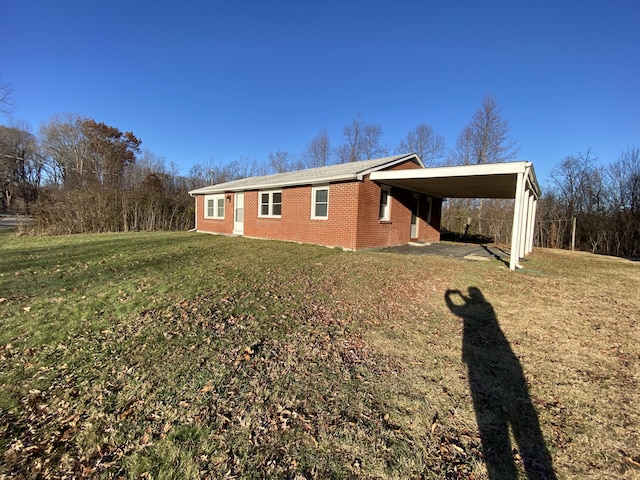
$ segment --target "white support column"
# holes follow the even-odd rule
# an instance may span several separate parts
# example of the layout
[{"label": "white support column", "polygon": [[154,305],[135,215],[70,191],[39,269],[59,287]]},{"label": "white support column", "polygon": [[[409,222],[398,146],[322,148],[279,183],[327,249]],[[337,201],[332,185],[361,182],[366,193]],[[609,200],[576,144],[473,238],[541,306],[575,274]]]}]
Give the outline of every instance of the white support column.
[{"label": "white support column", "polygon": [[538,213],[538,199],[536,198],[533,202],[533,219],[531,222],[531,226],[532,224],[531,230],[533,231],[533,235],[531,235],[531,247],[530,249],[532,253],[533,251],[533,245],[535,241],[536,237],[535,232],[536,234],[536,216]]},{"label": "white support column", "polygon": [[528,247],[530,232],[530,222],[532,209],[531,208],[531,203],[533,198],[533,194],[529,188],[529,186],[527,183],[526,198],[525,197],[526,205],[526,215],[524,218],[525,223],[524,228],[524,235],[521,241],[522,248],[521,251],[521,255],[523,258],[527,256],[528,252]]},{"label": "white support column", "polygon": [[530,198],[529,212],[528,227],[528,232],[525,253],[527,255],[532,253],[535,230],[534,231],[535,224],[535,220],[537,200],[536,200],[534,195],[532,194]]},{"label": "white support column", "polygon": [[524,190],[523,201],[523,210],[521,220],[521,231],[519,247],[519,258],[523,258],[527,255],[525,252],[526,248],[528,229],[528,224],[530,191],[527,187],[526,178],[523,186]]},{"label": "white support column", "polygon": [[514,212],[512,229],[512,233],[510,257],[510,263],[509,267],[511,271],[521,267],[519,264],[519,250],[521,230],[524,194],[524,173],[518,173],[517,177],[515,193]]}]

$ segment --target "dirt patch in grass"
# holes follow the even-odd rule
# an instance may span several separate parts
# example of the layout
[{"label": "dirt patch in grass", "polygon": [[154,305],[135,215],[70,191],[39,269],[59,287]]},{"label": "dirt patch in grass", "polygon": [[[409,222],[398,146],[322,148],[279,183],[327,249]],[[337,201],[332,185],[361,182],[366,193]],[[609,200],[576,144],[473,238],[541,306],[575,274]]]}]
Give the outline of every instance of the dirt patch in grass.
[{"label": "dirt patch in grass", "polygon": [[636,478],[640,471],[639,362],[639,264],[605,257],[540,249],[524,264],[529,272],[509,272],[498,262],[471,262],[433,257],[412,257],[376,252],[349,253],[312,246],[176,233],[166,234],[74,236],[55,239],[13,238],[0,247],[6,262],[0,268],[1,301],[0,396],[0,476],[30,478],[90,477],[119,478],[526,478]]}]

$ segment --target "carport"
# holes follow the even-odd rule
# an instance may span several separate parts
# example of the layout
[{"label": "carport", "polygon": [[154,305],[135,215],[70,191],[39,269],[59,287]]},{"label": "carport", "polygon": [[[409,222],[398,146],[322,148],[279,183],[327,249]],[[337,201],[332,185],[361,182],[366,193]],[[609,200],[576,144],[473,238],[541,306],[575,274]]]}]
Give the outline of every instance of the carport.
[{"label": "carport", "polygon": [[390,171],[379,171],[371,173],[371,180],[383,184],[402,188],[437,198],[484,198],[515,199],[510,254],[510,269],[522,268],[519,260],[532,252],[536,209],[540,192],[532,162],[508,162],[506,163],[413,169]]}]

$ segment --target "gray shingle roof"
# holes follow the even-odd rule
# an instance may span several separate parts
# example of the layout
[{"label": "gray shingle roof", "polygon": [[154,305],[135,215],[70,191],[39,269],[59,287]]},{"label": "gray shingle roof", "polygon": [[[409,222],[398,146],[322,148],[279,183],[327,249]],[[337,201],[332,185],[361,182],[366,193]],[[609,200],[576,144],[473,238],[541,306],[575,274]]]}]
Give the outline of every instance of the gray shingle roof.
[{"label": "gray shingle roof", "polygon": [[374,171],[408,160],[412,160],[420,166],[424,166],[418,156],[413,153],[380,158],[308,169],[263,176],[246,178],[205,187],[190,191],[190,195],[221,193],[225,192],[275,188],[279,188],[287,186],[317,184],[341,181],[360,179],[365,175]]}]

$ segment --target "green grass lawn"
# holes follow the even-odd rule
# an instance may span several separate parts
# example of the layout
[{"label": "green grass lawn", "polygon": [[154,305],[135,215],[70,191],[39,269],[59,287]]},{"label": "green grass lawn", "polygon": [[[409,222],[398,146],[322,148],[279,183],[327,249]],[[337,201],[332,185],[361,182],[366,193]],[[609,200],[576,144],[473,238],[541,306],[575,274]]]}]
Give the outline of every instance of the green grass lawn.
[{"label": "green grass lawn", "polygon": [[640,327],[640,263],[571,252],[536,250],[520,272],[510,272],[499,262],[472,262],[428,256],[407,256],[377,252],[349,252],[313,246],[186,233],[138,233],[25,238],[6,231],[0,239],[0,478],[95,478],[443,478],[637,478],[640,474]]}]

